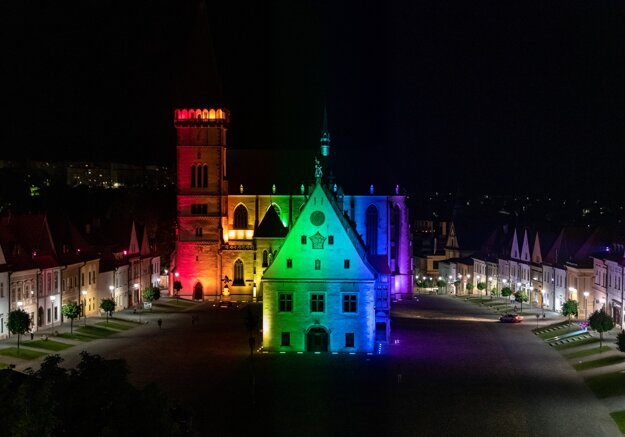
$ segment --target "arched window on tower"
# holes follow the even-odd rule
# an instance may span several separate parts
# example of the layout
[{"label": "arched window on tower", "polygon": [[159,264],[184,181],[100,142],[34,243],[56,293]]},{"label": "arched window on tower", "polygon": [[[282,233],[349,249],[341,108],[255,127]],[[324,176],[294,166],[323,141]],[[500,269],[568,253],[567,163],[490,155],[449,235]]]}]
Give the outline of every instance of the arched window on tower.
[{"label": "arched window on tower", "polygon": [[262,256],[262,267],[268,267],[268,254],[267,250],[264,250]]},{"label": "arched window on tower", "polygon": [[233,285],[244,285],[244,267],[243,262],[239,259],[237,259],[234,264],[234,274]]},{"label": "arched window on tower", "polygon": [[203,167],[203,187],[206,188],[207,188],[208,184],[208,166],[205,164]]},{"label": "arched window on tower", "polygon": [[202,165],[197,165],[197,175],[196,186],[199,188],[203,186],[202,177]]},{"label": "arched window on tower", "polygon": [[193,165],[191,167],[191,187],[196,187],[196,167],[197,166]]},{"label": "arched window on tower", "polygon": [[366,211],[366,241],[367,253],[370,255],[377,255],[378,237],[378,210],[374,205],[370,205]]},{"label": "arched window on tower", "polygon": [[246,207],[241,204],[235,208],[234,215],[234,229],[247,229],[248,225],[248,213]]},{"label": "arched window on tower", "polygon": [[393,272],[398,272],[398,256],[400,229],[400,218],[401,216],[399,206],[395,204],[392,206],[391,215],[391,224],[390,228],[391,240],[391,268]]}]

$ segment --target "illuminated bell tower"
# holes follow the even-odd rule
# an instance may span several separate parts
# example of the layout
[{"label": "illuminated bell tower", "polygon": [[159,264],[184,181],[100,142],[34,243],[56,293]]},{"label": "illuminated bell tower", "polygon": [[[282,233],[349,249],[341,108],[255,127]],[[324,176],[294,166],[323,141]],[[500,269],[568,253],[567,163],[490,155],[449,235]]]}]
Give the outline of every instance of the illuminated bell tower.
[{"label": "illuminated bell tower", "polygon": [[182,285],[181,295],[197,299],[218,296],[222,290],[220,249],[222,241],[222,226],[226,221],[227,210],[226,137],[230,114],[224,107],[210,23],[211,16],[206,0],[197,0],[188,4],[193,10],[193,21],[185,28],[186,34],[179,36],[188,43],[180,47],[180,57],[176,65],[174,85],[174,125],[176,130],[177,182],[177,224],[176,253],[173,265],[175,277]]},{"label": "illuminated bell tower", "polygon": [[175,109],[174,122],[177,134],[177,216],[176,271],[183,287],[181,294],[198,300],[210,296],[218,296],[221,292],[221,271],[219,251],[222,240],[222,224],[226,222],[227,207],[226,152],[226,137],[229,113],[226,109],[216,108],[199,108],[195,109]]},{"label": "illuminated bell tower", "polygon": [[328,129],[327,120],[327,111],[324,106],[323,127],[320,141],[321,155],[328,158],[330,149],[330,134]]}]

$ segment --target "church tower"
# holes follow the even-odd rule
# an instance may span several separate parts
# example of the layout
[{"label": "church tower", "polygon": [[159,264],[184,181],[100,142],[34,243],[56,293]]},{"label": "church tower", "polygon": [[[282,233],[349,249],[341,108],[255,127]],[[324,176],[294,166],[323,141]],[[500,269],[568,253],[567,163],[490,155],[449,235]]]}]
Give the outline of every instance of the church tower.
[{"label": "church tower", "polygon": [[226,137],[229,120],[229,110],[219,106],[221,99],[221,92],[215,66],[215,58],[212,48],[208,25],[207,7],[204,1],[200,1],[194,14],[196,22],[192,30],[191,44],[178,66],[179,71],[176,84],[174,119],[177,140],[177,226],[176,253],[173,271],[175,281],[180,281],[182,286],[181,295],[198,299],[221,294],[221,270],[219,252],[222,241],[222,229],[227,220],[227,210],[228,190],[226,170]]}]

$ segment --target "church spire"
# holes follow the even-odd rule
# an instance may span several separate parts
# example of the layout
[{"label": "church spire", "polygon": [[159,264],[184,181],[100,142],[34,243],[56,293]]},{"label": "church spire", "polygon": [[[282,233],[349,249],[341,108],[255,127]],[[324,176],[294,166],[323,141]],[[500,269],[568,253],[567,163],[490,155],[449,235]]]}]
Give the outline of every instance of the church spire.
[{"label": "church spire", "polygon": [[328,130],[327,119],[327,109],[324,105],[323,125],[321,137],[320,141],[321,149],[321,155],[326,158],[329,154],[330,144],[330,134]]}]

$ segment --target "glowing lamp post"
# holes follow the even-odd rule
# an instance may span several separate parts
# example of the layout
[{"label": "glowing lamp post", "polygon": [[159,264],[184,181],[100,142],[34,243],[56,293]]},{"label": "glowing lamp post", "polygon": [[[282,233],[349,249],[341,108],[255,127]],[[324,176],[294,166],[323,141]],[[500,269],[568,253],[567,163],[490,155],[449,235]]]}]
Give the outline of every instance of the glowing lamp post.
[{"label": "glowing lamp post", "polygon": [[[50,298],[52,305],[53,309],[54,308],[55,300],[56,300],[56,296],[51,296]],[[54,319],[52,319],[52,326],[54,326]]]},{"label": "glowing lamp post", "polygon": [[588,319],[587,306],[587,302],[589,294],[588,290],[583,292],[584,298],[584,311],[585,319]]},{"label": "glowing lamp post", "polygon": [[81,293],[83,297],[83,307],[84,325],[86,326],[87,315],[86,310],[86,301],[87,291],[83,289]]}]

